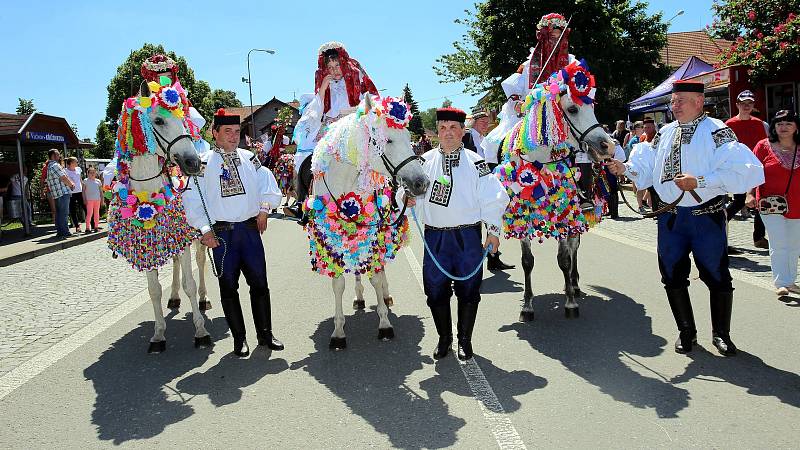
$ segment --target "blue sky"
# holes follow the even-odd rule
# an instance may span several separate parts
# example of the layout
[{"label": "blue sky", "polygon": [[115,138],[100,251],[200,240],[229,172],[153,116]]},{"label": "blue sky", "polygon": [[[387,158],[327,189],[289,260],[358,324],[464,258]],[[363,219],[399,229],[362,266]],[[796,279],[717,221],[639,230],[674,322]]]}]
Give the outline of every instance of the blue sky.
[{"label": "blue sky", "polygon": [[[253,53],[251,57],[254,103],[261,103],[275,96],[285,100],[312,90],[317,48],[325,41],[336,40],[343,42],[352,56],[359,59],[379,88],[389,95],[398,95],[408,82],[422,109],[438,106],[446,96],[458,107],[470,108],[476,99],[463,93],[461,84],[441,84],[432,69],[437,57],[452,50],[452,42],[459,40],[466,28],[453,22],[474,5],[472,1],[450,0],[410,0],[395,2],[353,0],[333,2],[311,0],[247,2],[237,1],[152,2],[154,12],[160,4],[170,5],[165,13],[141,14],[147,10],[145,2],[26,0],[5,3],[0,11],[0,58],[4,63],[0,76],[0,112],[14,112],[20,97],[33,99],[38,110],[63,117],[78,125],[80,137],[94,137],[96,126],[104,116],[107,95],[106,87],[119,65],[131,51],[146,42],[159,43],[187,58],[197,77],[208,81],[212,87],[233,90],[244,104],[250,104],[247,87],[240,78],[247,75],[246,54],[251,47],[276,49],[276,54]],[[710,0],[657,0],[649,2],[648,12],[665,11],[666,19],[682,8],[686,13],[672,21],[671,32],[701,29],[711,21]],[[181,12],[171,7],[192,5]]]}]

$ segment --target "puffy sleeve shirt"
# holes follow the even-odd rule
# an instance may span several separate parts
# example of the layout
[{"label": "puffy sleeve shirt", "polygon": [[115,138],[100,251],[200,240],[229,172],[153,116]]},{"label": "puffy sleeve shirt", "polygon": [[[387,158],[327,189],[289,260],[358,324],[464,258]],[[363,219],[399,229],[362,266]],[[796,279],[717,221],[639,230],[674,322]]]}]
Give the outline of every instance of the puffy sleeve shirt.
[{"label": "puffy sleeve shirt", "polygon": [[[680,124],[676,121],[665,126],[657,133],[651,144],[653,150],[641,145],[637,145],[626,164],[626,174],[641,190],[653,186],[663,201],[669,203],[674,201],[681,195],[681,191],[673,181],[678,174],[689,174],[698,177],[698,186],[695,190],[704,203],[717,196],[729,193],[743,193],[764,182],[763,166],[750,149],[738,142],[732,130],[719,120],[703,115],[688,123]],[[698,202],[691,196],[685,195],[678,205],[686,207],[697,206]]]},{"label": "puffy sleeve shirt", "polygon": [[509,202],[509,197],[499,180],[490,170],[487,163],[476,153],[463,148],[446,154],[438,147],[423,154],[423,170],[432,182],[423,198],[417,198],[416,209],[418,216],[426,225],[438,228],[458,227],[483,222],[491,234],[500,236],[502,217]]},{"label": "puffy sleeve shirt", "polygon": [[274,176],[267,168],[263,167],[252,152],[240,148],[224,157],[219,149],[199,155],[204,166],[203,173],[196,177],[209,217],[206,217],[202,202],[193,177],[189,178],[188,187],[183,196],[188,222],[203,233],[208,232],[216,221],[241,222],[256,216],[262,210],[267,211],[279,205],[283,197]]},{"label": "puffy sleeve shirt", "polygon": [[[778,156],[768,139],[763,139],[756,144],[753,150],[754,154],[762,162],[764,169],[764,182],[756,190],[756,197],[759,201],[763,197],[774,195],[786,196],[789,211],[783,216],[789,219],[800,219],[800,153],[797,157],[792,170],[788,169],[792,166],[793,152]],[[792,171],[791,185],[789,182]]]}]

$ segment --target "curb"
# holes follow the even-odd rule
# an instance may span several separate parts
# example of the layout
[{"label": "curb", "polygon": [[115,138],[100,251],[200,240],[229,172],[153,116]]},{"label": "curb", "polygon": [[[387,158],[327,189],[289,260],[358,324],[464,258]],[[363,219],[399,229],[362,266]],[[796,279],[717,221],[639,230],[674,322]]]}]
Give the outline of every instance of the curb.
[{"label": "curb", "polygon": [[62,241],[47,245],[37,249],[6,257],[0,258],[0,267],[4,267],[37,257],[72,247],[99,239],[107,236],[109,231],[105,230],[100,232],[87,235],[82,235],[75,238]]}]

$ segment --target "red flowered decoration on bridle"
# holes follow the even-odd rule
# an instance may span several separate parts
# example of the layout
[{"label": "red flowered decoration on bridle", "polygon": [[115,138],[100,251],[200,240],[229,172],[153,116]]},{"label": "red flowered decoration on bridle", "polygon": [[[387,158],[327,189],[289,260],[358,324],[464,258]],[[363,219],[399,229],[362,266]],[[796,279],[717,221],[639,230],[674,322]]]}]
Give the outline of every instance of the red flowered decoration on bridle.
[{"label": "red flowered decoration on bridle", "polygon": [[390,128],[399,129],[403,129],[407,127],[410,121],[413,116],[407,104],[400,100],[390,97],[386,97],[382,99],[381,110],[385,117],[386,123]]},{"label": "red flowered decoration on bridle", "polygon": [[581,60],[580,62],[576,61],[570,64],[561,70],[562,76],[568,87],[569,93],[573,101],[578,105],[589,104],[593,104],[595,91],[595,77],[589,72],[588,67],[585,61]]}]

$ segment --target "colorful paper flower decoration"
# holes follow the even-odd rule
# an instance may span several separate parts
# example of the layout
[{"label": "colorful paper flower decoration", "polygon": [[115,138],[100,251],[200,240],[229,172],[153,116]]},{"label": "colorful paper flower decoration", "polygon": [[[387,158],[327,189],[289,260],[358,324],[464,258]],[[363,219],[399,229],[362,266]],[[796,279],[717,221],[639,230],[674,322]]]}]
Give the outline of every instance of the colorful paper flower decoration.
[{"label": "colorful paper flower decoration", "polygon": [[576,61],[561,70],[561,75],[566,82],[570,94],[574,102],[579,105],[588,104],[592,104],[594,100],[595,86],[595,81],[594,77],[589,71],[585,60],[581,60],[580,62]]},{"label": "colorful paper flower decoration", "polygon": [[408,106],[405,102],[389,97],[385,97],[382,101],[382,110],[385,115],[385,117],[387,124],[390,128],[401,129],[406,128],[410,122],[412,115]]}]

